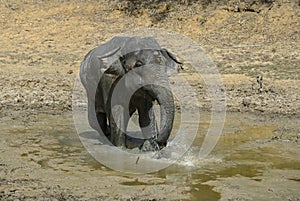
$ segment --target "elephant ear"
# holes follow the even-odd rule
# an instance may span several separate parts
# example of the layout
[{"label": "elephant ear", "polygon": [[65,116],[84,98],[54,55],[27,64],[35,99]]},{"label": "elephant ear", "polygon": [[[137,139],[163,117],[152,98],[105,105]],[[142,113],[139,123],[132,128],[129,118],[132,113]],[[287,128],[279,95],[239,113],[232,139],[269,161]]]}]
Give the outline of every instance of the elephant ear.
[{"label": "elephant ear", "polygon": [[126,43],[130,38],[128,37],[113,37],[111,40],[101,45],[98,48],[97,47],[93,53],[98,59],[99,62],[100,60],[100,69],[101,73],[114,74],[119,72],[121,67],[119,64],[119,58],[121,55],[121,51],[124,47]]},{"label": "elephant ear", "polygon": [[162,49],[161,52],[165,58],[166,60],[167,71],[167,75],[170,76],[176,74],[182,69],[183,69],[183,63],[179,62],[176,58],[172,53],[165,49]]},{"label": "elephant ear", "polygon": [[118,47],[108,52],[100,57],[98,55],[98,59],[100,60],[102,68],[101,69],[102,73],[114,75],[116,75],[116,76],[121,74],[123,70],[122,66],[119,60],[120,56],[120,52],[118,51],[122,48],[120,47]]}]

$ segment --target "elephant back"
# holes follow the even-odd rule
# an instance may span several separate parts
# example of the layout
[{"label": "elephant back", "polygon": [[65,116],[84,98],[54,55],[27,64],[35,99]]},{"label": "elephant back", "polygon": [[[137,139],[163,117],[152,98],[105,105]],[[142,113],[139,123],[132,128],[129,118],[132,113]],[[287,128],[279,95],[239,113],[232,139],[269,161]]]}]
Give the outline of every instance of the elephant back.
[{"label": "elephant back", "polygon": [[127,40],[124,46],[121,50],[121,53],[123,56],[128,54],[134,52],[142,50],[161,50],[161,48],[157,41],[154,38],[150,37],[140,38],[142,37],[132,37]]}]

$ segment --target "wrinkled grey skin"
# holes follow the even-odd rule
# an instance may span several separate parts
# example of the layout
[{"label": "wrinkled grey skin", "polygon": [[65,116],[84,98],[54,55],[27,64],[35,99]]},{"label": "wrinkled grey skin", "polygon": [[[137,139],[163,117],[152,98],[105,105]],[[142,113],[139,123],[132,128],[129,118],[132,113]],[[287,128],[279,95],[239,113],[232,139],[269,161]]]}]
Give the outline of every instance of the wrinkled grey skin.
[{"label": "wrinkled grey skin", "polygon": [[[100,133],[104,133],[112,143],[113,145],[126,147],[126,137],[125,133],[130,116],[137,110],[139,115],[139,124],[145,139],[147,139],[147,148],[150,143],[154,150],[165,147],[173,126],[174,112],[174,101],[173,96],[170,90],[167,76],[178,72],[181,63],[177,61],[175,57],[165,49],[161,49],[158,43],[153,38],[127,37],[115,37],[106,43],[90,51],[85,57],[80,69],[80,78],[86,90],[88,99],[88,117],[90,126]],[[152,106],[154,101],[157,101],[160,106],[161,122],[158,130]],[[141,86],[130,98],[130,104],[126,106],[126,97],[135,90],[136,86]],[[159,85],[146,85],[142,83],[159,83]],[[122,107],[113,107],[118,104]],[[113,94],[114,90],[119,92]],[[146,151],[151,149],[146,148]],[[125,74],[127,75],[122,79]]]}]

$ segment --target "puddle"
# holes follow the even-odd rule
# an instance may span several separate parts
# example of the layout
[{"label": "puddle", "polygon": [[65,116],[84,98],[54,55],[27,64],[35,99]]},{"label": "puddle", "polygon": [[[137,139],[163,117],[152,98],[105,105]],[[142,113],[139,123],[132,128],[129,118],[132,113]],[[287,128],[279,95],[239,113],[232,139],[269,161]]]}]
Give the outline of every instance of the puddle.
[{"label": "puddle", "polygon": [[[217,183],[210,184],[210,182],[219,182],[227,179],[244,178],[250,179],[251,181],[261,183],[267,179],[272,179],[272,175],[266,176],[266,172],[272,170],[297,171],[285,180],[299,183],[300,177],[299,143],[291,141],[281,140],[273,137],[277,135],[275,131],[282,127],[289,127],[292,129],[287,129],[290,135],[291,130],[299,130],[298,124],[298,120],[293,121],[283,118],[277,120],[271,119],[260,119],[259,117],[249,114],[228,113],[223,133],[216,147],[207,159],[199,159],[197,155],[204,135],[208,127],[209,121],[207,121],[209,113],[202,113],[200,125],[199,134],[191,150],[177,163],[155,173],[135,176],[113,171],[94,160],[83,147],[75,130],[71,114],[67,114],[62,116],[53,116],[41,115],[38,121],[29,126],[14,125],[6,124],[4,129],[7,133],[3,138],[7,145],[19,150],[19,156],[24,160],[33,161],[43,169],[57,172],[58,177],[65,174],[78,176],[81,173],[90,173],[94,172],[99,176],[115,176],[122,180],[118,184],[124,186],[155,186],[160,185],[175,186],[182,190],[189,198],[189,200],[210,201],[220,200],[224,195],[221,184]],[[299,135],[299,132],[293,135]]]}]

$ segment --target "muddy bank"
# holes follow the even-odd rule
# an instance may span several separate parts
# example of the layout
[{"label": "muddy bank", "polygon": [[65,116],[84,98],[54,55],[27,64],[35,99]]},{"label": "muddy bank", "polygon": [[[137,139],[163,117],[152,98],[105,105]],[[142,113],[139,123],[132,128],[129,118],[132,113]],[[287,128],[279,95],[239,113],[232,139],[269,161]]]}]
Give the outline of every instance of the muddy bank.
[{"label": "muddy bank", "polygon": [[[299,95],[298,91],[300,58],[299,51],[299,7],[296,1],[285,2],[275,1],[271,3],[253,4],[249,1],[239,4],[235,1],[223,2],[201,2],[193,1],[184,3],[164,1],[158,4],[158,8],[166,9],[167,15],[159,20],[154,20],[150,11],[157,8],[151,4],[137,6],[138,12],[130,15],[125,9],[130,9],[130,5],[121,8],[118,1],[113,1],[109,3],[89,1],[83,2],[54,2],[11,1],[0,5],[2,10],[0,22],[1,30],[0,71],[1,80],[0,109],[2,114],[9,109],[16,110],[43,110],[48,109],[60,111],[70,110],[73,82],[78,73],[79,66],[85,54],[91,49],[113,36],[138,27],[151,27],[162,28],[181,33],[190,37],[206,49],[207,53],[216,64],[223,80],[226,91],[228,111],[234,111],[283,114],[292,115],[299,113]],[[191,80],[199,95],[199,106],[209,110],[208,98],[204,86],[197,75],[193,74],[193,69],[188,67],[181,74]],[[258,74],[263,75],[263,88],[259,94],[256,79]]]},{"label": "muddy bank", "polygon": [[[9,72],[0,72],[2,79],[0,83],[1,92],[0,97],[0,116],[3,117],[13,115],[14,111],[18,111],[20,115],[30,113],[44,112],[58,114],[62,112],[71,110],[72,99],[72,95],[74,87],[74,82],[78,73],[68,73],[64,74],[58,73],[54,73],[32,74],[28,72],[19,73]],[[263,86],[261,91],[257,82],[256,77],[249,77],[244,75],[230,74],[224,74],[222,78],[226,96],[226,110],[238,112],[253,112],[262,115],[278,115],[299,116],[300,106],[300,93],[297,92],[300,85],[300,80],[275,80],[267,78],[263,78]],[[201,109],[206,110],[211,110],[211,98],[207,91],[207,86],[198,74],[184,70],[179,74],[188,81],[198,95],[197,97],[199,101],[196,105]],[[176,76],[171,83],[178,85]],[[194,104],[196,103],[186,103],[189,104]]]}]

